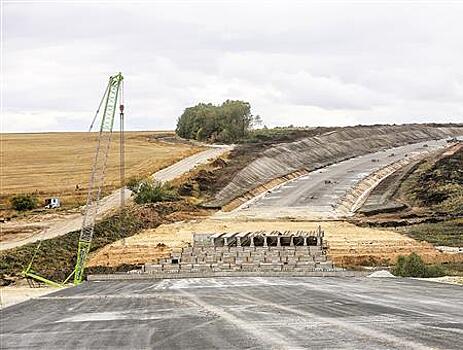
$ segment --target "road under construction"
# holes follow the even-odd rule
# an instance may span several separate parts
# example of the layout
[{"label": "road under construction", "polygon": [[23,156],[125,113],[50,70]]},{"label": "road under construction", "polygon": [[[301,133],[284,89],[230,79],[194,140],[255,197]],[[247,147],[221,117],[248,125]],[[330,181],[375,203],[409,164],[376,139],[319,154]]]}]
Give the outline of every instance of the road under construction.
[{"label": "road under construction", "polygon": [[[463,322],[463,293],[462,288],[418,280],[369,277],[364,273],[353,273],[348,278],[345,270],[334,267],[324,244],[326,238],[321,226],[316,231],[267,229],[221,232],[195,232],[179,251],[156,261],[147,260],[141,269],[123,275],[95,276],[84,282],[84,275],[99,210],[106,163],[116,110],[119,105],[121,132],[121,189],[118,199],[123,210],[126,194],[124,178],[124,109],[122,101],[122,77],[120,73],[111,77],[94,121],[102,108],[99,137],[81,230],[75,269],[64,282],[51,281],[32,270],[32,262],[24,271],[24,276],[57,287],[64,287],[72,278],[74,286],[2,310],[1,346],[5,348],[33,348],[56,349],[68,348],[109,349],[175,348],[209,349],[251,348],[255,349],[338,348],[412,349],[431,348],[459,349],[463,347],[461,334]],[[292,169],[293,164],[305,165],[296,155],[306,153],[304,142],[270,151],[275,157],[268,156],[259,164],[269,163],[288,153],[296,160],[287,160],[286,174],[280,161],[254,184],[268,187],[249,200],[249,190],[256,173],[255,163],[243,169],[219,195],[217,201],[236,202],[231,210],[223,210],[210,219],[217,222],[249,221],[274,220],[291,217],[296,222],[302,218],[330,220],[351,215],[368,192],[379,180],[394,171],[395,165],[407,158],[413,160],[442,148],[448,144],[446,135],[455,136],[455,130],[442,128],[406,142],[407,132],[389,143],[381,141],[380,131],[372,152],[366,152],[367,146],[357,146],[350,157],[340,146],[330,149],[337,154],[329,164],[319,161],[317,169]],[[182,174],[174,166],[159,173],[160,181]],[[270,185],[269,181],[292,172],[298,175]],[[177,167],[189,169],[198,163],[187,158]],[[342,140],[342,146],[349,149],[348,141]],[[123,245],[130,246],[130,238]]]},{"label": "road under construction", "polygon": [[85,349],[325,349],[358,349],[363,348],[386,349],[459,349],[463,347],[462,327],[463,323],[462,287],[412,279],[380,278],[335,278],[303,277],[296,278],[229,277],[221,278],[117,281],[89,282],[2,310],[1,348],[42,349],[80,348]]}]

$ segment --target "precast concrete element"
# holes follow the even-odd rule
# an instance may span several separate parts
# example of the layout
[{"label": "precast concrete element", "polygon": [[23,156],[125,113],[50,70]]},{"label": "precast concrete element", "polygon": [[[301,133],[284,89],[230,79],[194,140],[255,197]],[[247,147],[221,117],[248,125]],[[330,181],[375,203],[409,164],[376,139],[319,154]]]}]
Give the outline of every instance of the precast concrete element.
[{"label": "precast concrete element", "polygon": [[269,232],[267,231],[226,233],[204,234],[193,234],[193,245],[198,246],[231,247],[235,246],[242,247],[248,246],[252,247],[265,246],[294,246],[321,245],[324,236],[324,232],[320,227],[315,231],[283,231],[285,232],[275,231]]},{"label": "precast concrete element", "polygon": [[332,262],[326,257],[326,247],[323,241],[324,231],[319,227],[318,230],[310,232],[304,231],[241,232],[206,234],[194,234],[193,247],[188,247],[172,252],[168,258],[159,259],[156,263],[146,263],[142,272],[150,274],[196,274],[213,275],[218,273],[241,272],[245,273],[294,272],[335,271]]}]

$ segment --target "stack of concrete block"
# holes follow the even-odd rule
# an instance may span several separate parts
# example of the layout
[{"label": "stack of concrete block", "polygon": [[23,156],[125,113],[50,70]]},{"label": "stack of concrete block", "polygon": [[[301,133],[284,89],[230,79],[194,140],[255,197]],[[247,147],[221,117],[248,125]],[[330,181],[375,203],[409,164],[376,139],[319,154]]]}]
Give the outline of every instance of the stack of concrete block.
[{"label": "stack of concrete block", "polygon": [[248,272],[254,272],[258,271],[267,272],[294,271],[298,272],[305,271],[328,271],[333,269],[333,264],[327,258],[321,246],[311,246],[309,247],[298,246],[294,247],[189,247],[185,248],[179,253],[174,253],[168,258],[160,259],[155,263],[145,265],[145,272],[150,273],[186,273],[191,272],[198,273],[239,271]]}]

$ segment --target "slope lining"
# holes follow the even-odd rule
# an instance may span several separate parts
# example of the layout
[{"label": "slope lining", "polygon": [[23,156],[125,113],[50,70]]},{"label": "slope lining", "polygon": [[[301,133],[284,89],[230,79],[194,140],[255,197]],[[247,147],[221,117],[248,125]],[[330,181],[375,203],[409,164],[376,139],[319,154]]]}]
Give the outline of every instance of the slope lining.
[{"label": "slope lining", "polygon": [[266,184],[276,179],[298,171],[309,171],[350,158],[385,149],[429,140],[438,139],[463,135],[463,124],[457,124],[447,125],[415,124],[410,125],[374,126],[362,126],[348,127],[325,133],[321,135],[303,139],[294,142],[279,144],[264,151],[261,156],[253,161],[235,175],[231,182],[222,189],[207,206],[220,207],[246,194],[253,189]]}]

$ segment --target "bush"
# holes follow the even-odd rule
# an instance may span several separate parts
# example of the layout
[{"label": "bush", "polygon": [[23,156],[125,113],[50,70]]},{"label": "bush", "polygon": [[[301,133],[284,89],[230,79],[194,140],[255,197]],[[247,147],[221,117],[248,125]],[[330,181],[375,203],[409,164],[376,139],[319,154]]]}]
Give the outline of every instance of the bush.
[{"label": "bush", "polygon": [[393,267],[392,272],[394,275],[404,277],[418,277],[422,278],[431,277],[438,277],[444,275],[444,271],[439,265],[435,265],[427,266],[424,262],[420,256],[415,253],[412,253],[408,256],[399,256],[395,266]]},{"label": "bush", "polygon": [[177,199],[177,194],[174,188],[168,183],[164,183],[156,182],[151,179],[146,179],[139,182],[138,186],[134,190],[134,201],[138,204],[154,203],[158,202],[167,201],[171,201]]},{"label": "bush", "polygon": [[137,192],[141,182],[143,181],[143,179],[139,177],[135,176],[134,177],[130,177],[126,182],[126,187],[133,192]]},{"label": "bush", "polygon": [[18,211],[32,210],[33,209],[37,208],[38,202],[38,201],[37,197],[33,194],[20,194],[13,196],[10,200],[12,208]]}]

